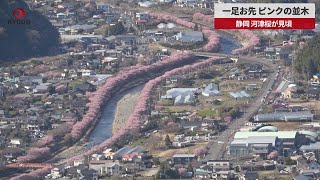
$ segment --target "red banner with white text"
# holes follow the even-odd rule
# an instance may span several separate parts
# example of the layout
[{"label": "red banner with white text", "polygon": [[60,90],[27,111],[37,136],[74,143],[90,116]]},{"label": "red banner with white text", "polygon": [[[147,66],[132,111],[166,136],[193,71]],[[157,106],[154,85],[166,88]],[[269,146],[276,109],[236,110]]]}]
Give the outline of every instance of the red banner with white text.
[{"label": "red banner with white text", "polygon": [[214,6],[214,28],[217,29],[315,29],[315,3],[215,3]]},{"label": "red banner with white text", "polygon": [[214,28],[217,29],[314,29],[315,27],[315,18],[215,18],[214,21]]}]

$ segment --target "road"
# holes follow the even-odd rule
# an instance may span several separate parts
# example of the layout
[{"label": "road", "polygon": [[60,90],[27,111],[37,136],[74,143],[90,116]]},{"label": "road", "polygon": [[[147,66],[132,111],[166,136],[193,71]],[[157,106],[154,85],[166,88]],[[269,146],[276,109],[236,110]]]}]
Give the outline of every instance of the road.
[{"label": "road", "polygon": [[[241,118],[237,119],[230,124],[226,130],[222,132],[218,138],[213,141],[209,142],[208,147],[209,147],[208,154],[204,160],[205,161],[212,160],[216,160],[223,159],[223,155],[230,140],[240,127],[247,123],[250,118],[258,111],[263,104],[262,99],[267,96],[268,90],[272,88],[276,80],[277,66],[268,60],[260,58],[255,57],[251,57],[239,57],[238,62],[241,63],[250,62],[254,62],[261,63],[269,67],[273,72],[269,75],[268,80],[265,85],[261,89],[260,95],[256,97],[255,101],[251,105],[246,111]],[[216,56],[229,57],[231,56],[226,54],[212,53],[207,53],[197,52],[196,55],[206,56],[210,57],[211,56]],[[236,57],[235,55],[231,57]]]}]

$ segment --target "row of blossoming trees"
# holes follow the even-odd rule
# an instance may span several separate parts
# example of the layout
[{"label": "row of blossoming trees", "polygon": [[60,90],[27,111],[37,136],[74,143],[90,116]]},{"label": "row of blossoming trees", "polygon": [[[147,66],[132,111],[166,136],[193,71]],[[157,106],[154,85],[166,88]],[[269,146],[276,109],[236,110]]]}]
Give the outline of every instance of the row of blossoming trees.
[{"label": "row of blossoming trees", "polygon": [[239,33],[242,38],[245,39],[246,43],[243,47],[236,49],[231,52],[234,54],[239,54],[246,53],[251,49],[257,45],[258,45],[260,41],[259,37],[252,32],[253,31],[247,30],[240,30]]},{"label": "row of blossoming trees", "polygon": [[[110,145],[117,141],[119,138],[123,137],[126,133],[134,131],[138,131],[140,127],[143,122],[141,122],[142,116],[148,111],[151,104],[148,104],[153,92],[154,88],[161,83],[165,79],[174,75],[189,73],[196,70],[205,68],[211,65],[216,62],[220,58],[214,57],[207,60],[190,65],[186,65],[166,72],[162,75],[156,78],[149,81],[144,87],[138,99],[139,99],[135,107],[134,112],[130,116],[127,121],[125,127],[118,131],[110,138],[105,141],[82,154],[78,156],[73,157],[65,161],[72,161],[81,157],[89,155],[96,152],[102,151],[105,147]],[[196,151],[201,155],[205,153],[205,149],[200,148]]]},{"label": "row of blossoming trees", "polygon": [[204,22],[208,24],[212,24],[213,26],[214,21],[214,17],[212,16],[203,14],[203,13],[198,12],[196,13],[192,16],[192,18],[193,20],[200,21]]},{"label": "row of blossoming trees", "polygon": [[172,68],[183,65],[184,64],[189,63],[195,59],[192,53],[186,52],[177,52],[159,62],[155,63],[151,65],[145,66],[138,65],[127,69],[122,71],[112,78],[108,79],[106,83],[98,88],[95,92],[88,94],[89,99],[90,103],[88,105],[88,110],[86,114],[81,121],[78,122],[72,127],[71,134],[74,141],[78,140],[88,128],[96,122],[97,116],[101,110],[102,106],[109,100],[116,90],[134,80],[141,77],[145,77],[149,73],[154,73],[161,72],[165,69]]},{"label": "row of blossoming trees", "polygon": [[[198,50],[201,50],[209,52],[215,52],[219,50],[220,36],[215,32],[211,30],[207,27],[202,27],[200,26],[199,28],[207,39],[208,41],[208,42],[205,46]],[[170,21],[174,22],[180,25],[184,26],[188,28],[193,29],[196,27],[196,24],[192,22],[187,21],[169,14],[157,12],[150,12],[149,14],[153,17],[161,20]]]},{"label": "row of blossoming trees", "polygon": [[[103,106],[111,97],[115,92],[125,85],[133,81],[138,78],[145,77],[147,74],[152,73],[162,72],[167,69],[170,69],[194,62],[195,58],[192,53],[188,52],[174,52],[171,56],[163,58],[163,60],[147,66],[138,65],[126,68],[119,73],[113,77],[109,78],[106,83],[98,88],[95,92],[87,94],[89,99],[89,103],[87,104],[88,110],[82,119],[73,125],[70,131],[71,137],[74,142],[78,141],[88,130],[91,127],[93,127],[99,117],[99,114]],[[51,135],[45,135],[37,144],[38,147],[32,148],[29,149],[26,155],[18,157],[18,162],[29,162],[34,161],[40,159],[44,159],[50,155],[50,148],[47,146],[54,141],[54,137]],[[105,147],[109,142],[113,142],[120,137],[129,129],[134,129],[138,127],[138,125],[131,115],[131,119],[125,128],[120,131],[116,133],[109,139],[105,142],[100,145],[100,147]],[[95,151],[94,147],[89,153]]]},{"label": "row of blossoming trees", "polygon": [[43,169],[39,169],[32,171],[29,173],[22,174],[12,178],[9,179],[11,180],[28,180],[39,179],[40,176],[44,176],[48,174],[50,172],[50,168],[41,168]]},{"label": "row of blossoming trees", "polygon": [[[260,40],[258,36],[253,33],[252,31],[248,30],[238,30],[239,34],[246,42],[246,43],[243,47],[236,49],[235,49],[231,52],[234,54],[239,54],[246,53],[255,46],[259,44]],[[195,13],[193,16],[193,20],[200,21],[210,24],[213,24],[214,22],[214,17],[209,15],[205,15],[201,13]]]}]

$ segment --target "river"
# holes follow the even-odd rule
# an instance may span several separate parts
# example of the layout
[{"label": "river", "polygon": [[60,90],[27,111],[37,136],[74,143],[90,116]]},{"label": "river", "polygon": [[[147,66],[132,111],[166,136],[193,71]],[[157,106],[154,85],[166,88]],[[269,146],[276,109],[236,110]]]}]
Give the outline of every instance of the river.
[{"label": "river", "polygon": [[107,103],[103,108],[102,111],[103,111],[100,119],[96,126],[92,132],[89,137],[89,140],[86,146],[87,149],[89,149],[93,146],[101,143],[110,137],[111,137],[112,133],[113,122],[115,114],[116,106],[118,102],[119,101],[126,95],[131,93],[138,92],[142,90],[144,86],[144,84],[138,86],[114,95]]},{"label": "river", "polygon": [[[86,149],[90,149],[93,146],[101,143],[105,140],[111,137],[114,117],[117,103],[127,94],[136,92],[141,91],[144,85],[140,85],[136,87],[114,95],[107,103],[103,108],[103,112],[102,113],[101,118],[89,137],[89,140],[87,144]],[[236,42],[236,41],[233,36],[227,33],[219,31],[217,31],[221,36],[221,45],[222,49],[221,52],[227,54],[231,54],[232,50],[241,47],[241,44],[234,43]]]},{"label": "river", "polygon": [[227,33],[223,31],[216,31],[221,37],[221,44],[220,42],[221,46],[221,50],[222,48],[221,52],[225,54],[231,54],[232,52],[232,50],[242,47],[242,46],[232,34]]}]

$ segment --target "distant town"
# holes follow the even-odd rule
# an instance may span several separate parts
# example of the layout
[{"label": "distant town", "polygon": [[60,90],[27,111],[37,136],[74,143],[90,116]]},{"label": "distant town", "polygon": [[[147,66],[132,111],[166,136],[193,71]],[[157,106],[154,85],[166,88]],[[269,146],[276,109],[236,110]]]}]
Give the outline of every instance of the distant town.
[{"label": "distant town", "polygon": [[317,52],[318,40],[317,30],[234,30],[226,31],[213,29],[213,8],[215,3],[230,3],[239,1],[217,0],[192,0],[112,1],[35,0],[27,2],[29,8],[45,15],[60,35],[60,45],[53,56],[37,57],[13,63],[7,62],[0,64],[0,179],[83,179],[87,180],[112,179],[226,179],[253,180],[289,179],[304,180],[320,178],[320,144],[319,140],[320,118],[320,65],[318,57],[304,57],[303,52]]}]

